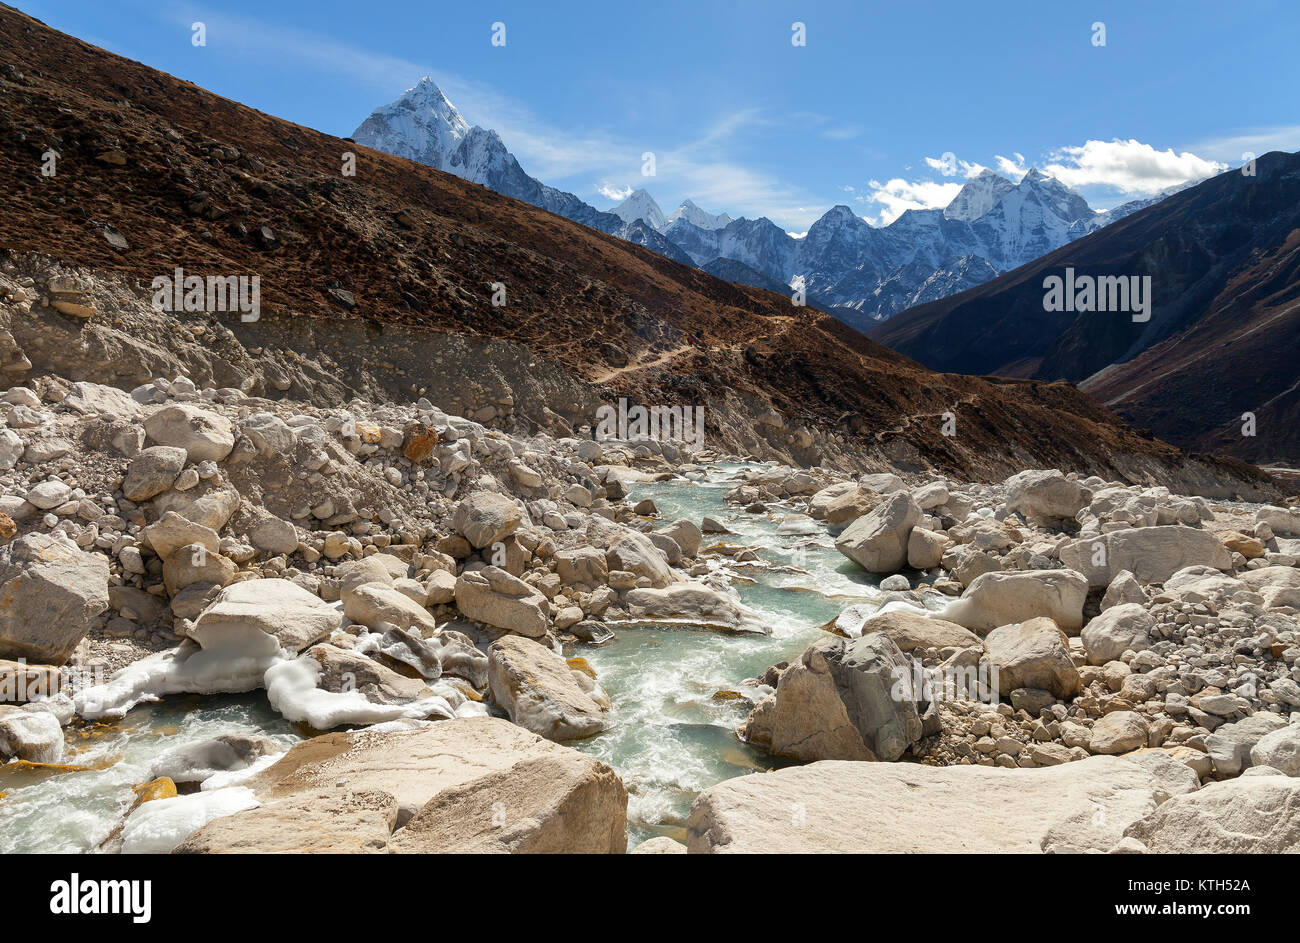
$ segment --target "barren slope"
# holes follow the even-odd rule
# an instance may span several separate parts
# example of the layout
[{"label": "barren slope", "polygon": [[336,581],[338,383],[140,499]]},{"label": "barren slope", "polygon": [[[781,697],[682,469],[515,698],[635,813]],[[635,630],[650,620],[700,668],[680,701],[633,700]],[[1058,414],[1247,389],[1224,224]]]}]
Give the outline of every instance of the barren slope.
[{"label": "barren slope", "polygon": [[[7,183],[0,209],[0,247],[138,281],[143,298],[150,280],[181,265],[189,275],[259,275],[264,299],[261,323],[241,326],[232,315],[215,315],[242,344],[292,346],[290,360],[331,341],[365,365],[345,364],[338,383],[376,382],[395,394],[438,387],[454,374],[457,395],[473,402],[483,377],[543,375],[547,382],[513,392],[519,408],[502,420],[519,426],[590,423],[592,402],[626,393],[652,403],[707,404],[710,432],[722,446],[801,462],[943,469],[975,478],[997,477],[1025,466],[1054,466],[1138,479],[1167,476],[1174,487],[1186,457],[1168,445],[1138,435],[1068,385],[995,381],[932,373],[814,310],[792,308],[787,298],[728,282],[446,174],[271,117],[57,32],[9,8],[0,8],[0,175]],[[483,362],[433,364],[405,353],[464,338]],[[1254,469],[1198,464],[1193,475],[1256,478]],[[42,155],[52,148],[60,154],[54,178],[40,175]],[[941,415],[951,410],[958,419],[958,436],[941,436]],[[546,402],[518,402],[572,382],[573,389]],[[507,286],[508,306],[491,306],[492,283]],[[121,368],[116,383],[129,387],[145,367]],[[105,365],[68,361],[62,368],[102,373]],[[95,331],[95,320],[67,329],[67,343],[78,344],[74,331]],[[356,176],[341,173],[347,152],[356,153]],[[121,233],[125,249],[108,242],[105,225]],[[113,330],[139,330],[120,318]]]}]

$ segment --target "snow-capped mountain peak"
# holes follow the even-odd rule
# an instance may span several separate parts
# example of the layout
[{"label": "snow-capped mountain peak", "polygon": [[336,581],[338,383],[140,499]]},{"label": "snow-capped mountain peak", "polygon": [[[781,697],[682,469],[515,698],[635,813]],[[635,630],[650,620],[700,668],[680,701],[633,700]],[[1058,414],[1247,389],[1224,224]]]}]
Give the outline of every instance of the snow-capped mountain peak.
[{"label": "snow-capped mountain peak", "polygon": [[470,127],[459,112],[430,77],[425,76],[415,85],[389,104],[376,109],[354,132],[353,137],[358,143],[445,170],[452,155],[461,141],[470,132]]},{"label": "snow-capped mountain peak", "polygon": [[643,189],[638,189],[609,211],[627,223],[632,223],[639,219],[643,220],[652,228],[658,231],[665,229],[668,223],[660,208],[648,192]]},{"label": "snow-capped mountain peak", "polygon": [[956,196],[943,211],[943,215],[949,219],[973,221],[991,210],[1004,195],[1014,189],[1015,184],[1006,178],[988,169],[984,169],[976,176],[968,180]]},{"label": "snow-capped mountain peak", "polygon": [[969,179],[945,209],[907,210],[887,226],[875,228],[848,205],[835,205],[797,239],[768,220],[707,213],[687,199],[667,219],[647,190],[637,189],[610,211],[604,213],[573,195],[546,185],[527,174],[494,130],[469,126],[432,79],[425,77],[394,101],[375,110],[352,135],[357,142],[446,171],[570,219],[636,243],[675,260],[734,274],[738,265],[753,271],[744,277],[787,286],[798,276],[817,304],[831,308],[851,324],[886,318],[903,308],[967,288],[1035,259],[1144,205],[1140,200],[1101,214],[1092,210],[1082,196],[1036,168],[1029,169],[1018,184],[988,169]]},{"label": "snow-capped mountain peak", "polygon": [[701,209],[689,199],[685,199],[681,204],[667,219],[667,224],[670,225],[682,219],[701,229],[712,231],[722,229],[735,220],[726,213],[716,214],[711,214]]}]

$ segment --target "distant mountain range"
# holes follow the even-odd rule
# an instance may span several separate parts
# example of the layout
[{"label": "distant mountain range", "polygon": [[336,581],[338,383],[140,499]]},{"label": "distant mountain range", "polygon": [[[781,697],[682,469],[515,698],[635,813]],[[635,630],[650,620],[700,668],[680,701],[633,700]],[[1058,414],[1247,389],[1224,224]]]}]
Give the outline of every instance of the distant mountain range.
[{"label": "distant mountain range", "polygon": [[[916,307],[875,328],[870,336],[937,371],[1071,381],[1125,418],[1184,448],[1224,451],[1250,461],[1300,462],[1300,376],[1296,352],[1300,347],[1300,154],[1270,153],[1257,159],[1253,177],[1234,170],[1215,176],[973,289]],[[1073,269],[1073,279],[1150,276],[1152,303],[1147,321],[1123,311],[1046,311],[1044,281]]]},{"label": "distant mountain range", "polygon": [[[468,124],[433,81],[426,77],[395,101],[374,111],[352,135],[361,144],[435,167],[681,261],[715,272],[731,271],[786,291],[800,277],[808,300],[862,331],[900,311],[980,285],[1165,197],[1135,201],[1108,211],[1094,211],[1080,195],[1033,168],[1018,183],[986,169],[968,180],[946,209],[908,210],[887,226],[873,227],[844,204],[833,207],[801,237],[794,237],[764,217],[755,220],[705,212],[688,199],[666,216],[646,189],[637,189],[608,211],[602,211],[573,195],[545,185],[526,174],[495,132]],[[719,259],[741,264],[744,269],[719,264]]]}]

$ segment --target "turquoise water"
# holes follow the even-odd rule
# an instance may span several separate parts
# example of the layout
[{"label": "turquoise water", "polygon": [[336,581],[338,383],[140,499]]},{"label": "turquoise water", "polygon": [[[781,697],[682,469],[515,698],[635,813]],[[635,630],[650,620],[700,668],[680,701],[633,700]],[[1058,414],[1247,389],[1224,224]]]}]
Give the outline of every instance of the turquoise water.
[{"label": "turquoise water", "polygon": [[586,657],[613,702],[611,730],[572,745],[617,769],[629,791],[629,827],[631,844],[660,834],[680,838],[690,804],[699,792],[727,778],[784,764],[740,742],[733,731],[750,710],[744,700],[713,701],[713,692],[736,689],[742,680],[759,677],[770,665],[793,658],[824,633],[819,627],[854,602],[880,602],[879,578],[864,573],[835,550],[825,531],[812,537],[777,535],[782,510],[755,516],[729,506],[722,497],[734,484],[729,477],[745,466],[728,465],[711,468],[706,482],[677,481],[629,485],[629,501],[653,497],[664,523],[683,517],[698,523],[706,514],[724,523],[735,535],[705,535],[701,551],[717,542],[750,547],[771,567],[729,563],[724,568],[744,603],[762,614],[771,636],[733,634],[685,627],[615,625],[616,639],[600,647],[575,645],[568,654]]},{"label": "turquoise water", "polygon": [[[744,679],[759,677],[770,665],[793,658],[823,633],[819,627],[854,602],[881,602],[877,578],[863,573],[837,552],[825,531],[813,536],[777,535],[778,522],[788,511],[755,516],[732,508],[722,497],[735,484],[729,478],[747,465],[721,465],[710,468],[707,482],[677,481],[629,486],[633,501],[652,496],[665,523],[683,516],[697,523],[707,514],[725,523],[735,534],[706,536],[701,547],[723,544],[753,548],[764,565],[735,564],[726,556],[712,558],[746,605],[760,613],[771,635],[743,635],[686,627],[616,626],[617,639],[603,646],[574,645],[568,654],[586,656],[612,700],[612,728],[597,737],[570,745],[612,765],[630,790],[629,827],[632,844],[659,834],[678,837],[693,798],[702,790],[730,777],[785,764],[739,742],[733,731],[750,710],[744,700],[715,701],[714,692],[736,690]],[[258,692],[239,696],[175,697],[137,708],[116,724],[69,728],[67,763],[101,768],[77,772],[0,770],[0,853],[93,851],[106,839],[134,798],[130,786],[146,781],[152,759],[171,747],[228,733],[270,734],[289,744],[299,737]]]}]

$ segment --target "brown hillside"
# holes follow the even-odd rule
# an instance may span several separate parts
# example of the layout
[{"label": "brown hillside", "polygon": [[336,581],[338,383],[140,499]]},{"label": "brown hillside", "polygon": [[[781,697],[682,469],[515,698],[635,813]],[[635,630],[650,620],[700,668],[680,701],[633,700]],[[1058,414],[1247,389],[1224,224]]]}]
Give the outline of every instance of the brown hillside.
[{"label": "brown hillside", "polygon": [[[266,115],[55,31],[11,8],[0,7],[0,177],[5,183],[0,211],[0,247],[139,280],[141,290],[179,265],[192,275],[260,275],[265,323],[310,322],[322,333],[345,321],[431,332],[495,338],[525,346],[539,362],[603,387],[601,395],[631,394],[650,402],[707,403],[712,417],[742,408],[773,449],[807,464],[837,462],[940,469],[969,477],[992,478],[1026,466],[1050,466],[1131,477],[1184,466],[1182,452],[1135,432],[1067,384],[995,381],[934,373],[812,309],[792,309],[788,298],[728,282],[449,175]],[[509,306],[491,307],[491,284],[506,284]],[[956,413],[958,436],[940,436],[941,414]],[[40,175],[42,154],[58,152],[57,176]],[[1254,469],[1210,465],[1213,474],[1256,476]],[[345,152],[356,153],[356,176],[341,174]],[[105,226],[122,235],[126,249],[108,242]],[[774,408],[783,421],[753,422]],[[576,428],[583,416],[564,416]]]}]

